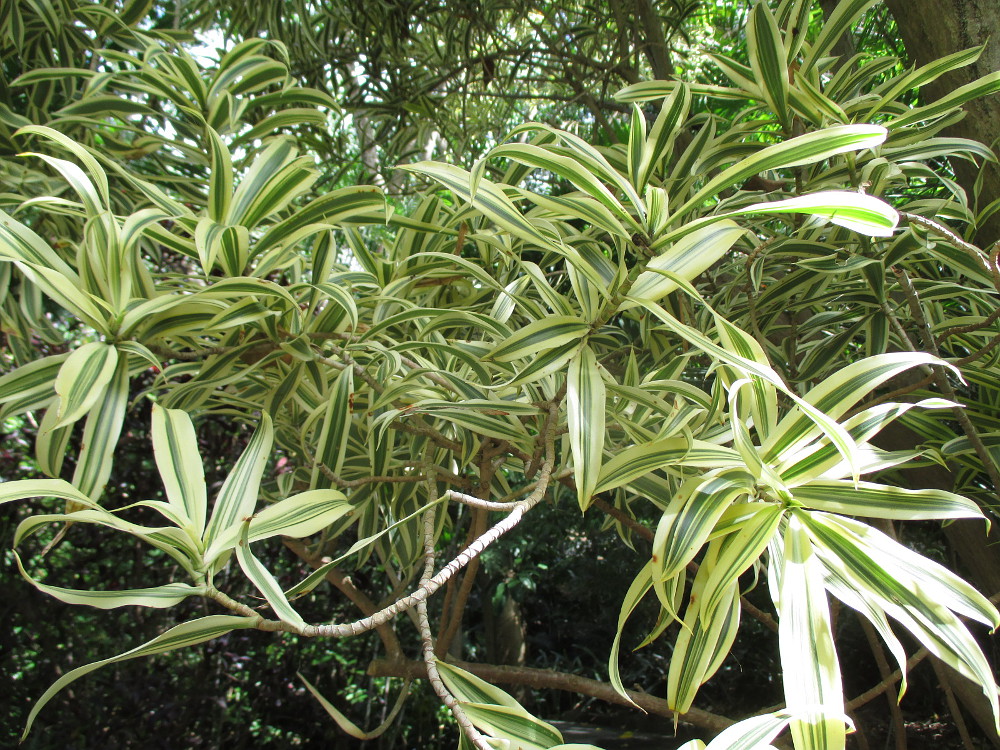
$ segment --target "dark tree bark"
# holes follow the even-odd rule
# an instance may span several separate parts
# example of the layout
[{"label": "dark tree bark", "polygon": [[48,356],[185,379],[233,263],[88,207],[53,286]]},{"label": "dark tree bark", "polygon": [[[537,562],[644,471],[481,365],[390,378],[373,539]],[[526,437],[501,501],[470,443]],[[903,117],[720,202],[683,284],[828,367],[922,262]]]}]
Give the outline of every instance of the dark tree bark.
[{"label": "dark tree bark", "polygon": [[[1000,69],[1000,2],[996,0],[885,0],[896,21],[900,36],[913,63],[919,66],[949,54],[981,44],[987,45],[977,63],[949,73],[922,88],[925,100],[935,100],[963,85]],[[950,542],[976,584],[989,596],[998,593],[999,548],[995,545],[996,525],[989,541],[979,523],[958,522],[945,529]],[[1000,95],[996,94],[966,103],[966,117],[947,131],[948,135],[981,141],[997,151],[1000,119]],[[963,706],[974,717],[994,747],[1000,747],[989,708],[978,689],[953,672],[946,678]],[[995,164],[985,164],[982,186],[976,207],[979,211],[1000,196],[1000,168]],[[972,201],[979,169],[967,161],[955,158],[952,162],[958,180]],[[1000,240],[1000,214],[995,214],[977,227],[975,242],[985,248]]]},{"label": "dark tree bark", "polygon": [[[923,91],[926,99],[936,99],[971,81],[1000,69],[1000,3],[996,0],[885,0],[896,21],[900,35],[913,62],[919,66],[951,53],[984,43],[988,44],[977,63],[949,73],[924,87]],[[1000,134],[1000,93],[965,104],[967,117],[948,131],[950,135],[978,140],[996,148],[994,142]],[[1000,196],[1000,168],[995,164],[987,164],[978,205],[981,209]],[[967,161],[955,159],[953,163],[958,180],[971,199],[978,169]],[[1000,239],[1000,214],[996,214],[977,229],[976,242],[981,246],[987,246]]]}]

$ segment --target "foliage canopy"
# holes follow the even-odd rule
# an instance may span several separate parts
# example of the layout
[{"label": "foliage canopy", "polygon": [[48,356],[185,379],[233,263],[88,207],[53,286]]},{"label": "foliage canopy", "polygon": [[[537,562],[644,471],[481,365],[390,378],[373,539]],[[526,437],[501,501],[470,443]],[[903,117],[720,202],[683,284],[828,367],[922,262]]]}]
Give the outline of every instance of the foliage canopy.
[{"label": "foliage canopy", "polygon": [[[191,26],[227,23],[236,37],[214,61],[200,56],[174,22],[183,12],[142,2],[40,4],[17,0],[0,22],[3,50],[0,155],[6,187],[0,198],[0,313],[7,345],[0,385],[0,419],[13,426],[37,418],[33,460],[42,478],[3,477],[0,503],[49,498],[15,528],[13,561],[28,583],[65,604],[173,609],[195,596],[211,606],[126,652],[67,671],[36,701],[25,733],[57,692],[103,665],[203,644],[242,629],[337,640],[377,632],[385,652],[381,676],[425,677],[459,724],[461,746],[563,747],[562,735],[498,686],[504,671],[462,662],[459,634],[484,553],[504,546],[549,504],[567,538],[595,515],[636,554],[623,576],[607,679],[621,699],[720,734],[709,748],[763,747],[787,727],[797,750],[844,747],[849,726],[831,595],[877,632],[906,682],[907,657],[900,631],[979,687],[996,726],[1000,716],[992,668],[965,622],[1000,625],[995,605],[949,569],[895,540],[895,521],[983,519],[996,503],[998,254],[962,239],[986,214],[951,177],[943,157],[996,161],[986,145],[941,134],[968,100],[1000,91],[1000,72],[913,107],[911,91],[977,58],[979,47],[913,71],[889,55],[838,59],[832,49],[874,2],[843,1],[823,25],[808,1],[758,2],[746,14],[745,44],[669,81],[669,49],[697,8],[680,2],[629,25],[605,16],[583,23],[589,4],[496,4],[457,24],[435,2],[419,27],[395,5],[303,4],[190,3]],[[699,689],[722,667],[749,612],[777,632],[785,705],[738,724],[695,707]],[[102,591],[60,585],[46,574],[46,553],[89,525],[137,539],[153,549],[146,586]],[[641,645],[669,652],[664,701],[626,688],[619,674],[631,615],[646,605],[658,613]],[[121,494],[119,442],[133,421],[148,431],[161,494],[136,497]],[[245,437],[218,482],[208,482],[198,436],[212,422]],[[501,78],[512,102],[533,97],[537,119],[472,104],[470,96]],[[908,487],[905,469],[936,464],[957,468],[955,490]],[[348,595],[361,616],[335,619],[308,604],[329,583]],[[366,734],[305,675],[302,681],[341,728],[359,739]],[[313,570],[291,582],[275,574],[280,540]],[[613,49],[599,91],[586,86],[586,70]],[[777,620],[746,599],[761,578]],[[909,446],[881,442],[899,424],[920,436]],[[659,28],[640,57],[628,33]],[[387,176],[371,159],[391,156],[403,169]],[[510,129],[502,139],[487,131],[487,115]],[[580,54],[556,54],[571,33]],[[371,583],[363,592],[346,575],[357,570]],[[569,677],[555,687],[598,690]]]}]

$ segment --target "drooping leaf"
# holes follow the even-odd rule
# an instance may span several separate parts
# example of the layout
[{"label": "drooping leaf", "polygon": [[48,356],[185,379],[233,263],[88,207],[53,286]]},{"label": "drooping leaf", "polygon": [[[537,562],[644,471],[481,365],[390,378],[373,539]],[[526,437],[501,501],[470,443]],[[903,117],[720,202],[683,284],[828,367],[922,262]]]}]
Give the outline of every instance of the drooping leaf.
[{"label": "drooping leaf", "polygon": [[837,658],[821,564],[812,549],[809,533],[794,512],[789,518],[785,536],[780,600],[778,605],[779,623],[779,646],[783,668],[783,684],[787,710],[795,716],[790,723],[796,748],[807,750],[833,750],[844,747],[845,739],[844,709],[840,667]]},{"label": "drooping leaf", "polygon": [[216,638],[238,629],[253,627],[253,621],[249,618],[225,615],[211,615],[176,626],[136,648],[116,656],[79,667],[63,675],[37,700],[29,713],[22,739],[26,738],[39,712],[60,691],[80,677],[109,664],[134,658],[153,655],[200,644]]}]

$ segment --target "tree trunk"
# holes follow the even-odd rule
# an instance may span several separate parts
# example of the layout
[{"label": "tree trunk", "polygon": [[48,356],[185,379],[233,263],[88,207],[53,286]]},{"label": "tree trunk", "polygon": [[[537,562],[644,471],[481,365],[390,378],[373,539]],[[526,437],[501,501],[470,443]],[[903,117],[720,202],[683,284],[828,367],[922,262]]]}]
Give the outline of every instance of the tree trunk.
[{"label": "tree trunk", "polygon": [[[913,63],[920,66],[951,53],[986,43],[986,49],[975,64],[953,71],[922,88],[925,100],[935,100],[980,77],[1000,70],[1000,3],[995,0],[886,0],[886,4],[895,18],[901,38]],[[966,103],[967,117],[947,131],[948,135],[978,140],[996,149],[997,125],[1000,120],[1000,93]],[[1000,166],[987,163],[977,209],[981,209],[1000,196]],[[972,202],[974,194],[974,186],[979,170],[968,161],[956,159],[952,162],[959,182]],[[975,241],[981,246],[987,246],[1000,239],[1000,212],[978,226]]]},{"label": "tree trunk", "polygon": [[[925,101],[933,101],[978,78],[1000,70],[1000,40],[996,37],[1000,26],[1000,3],[995,0],[885,0],[895,19],[900,36],[913,63],[920,66],[952,53],[982,44],[987,45],[977,63],[951,72],[924,86],[921,93]],[[973,580],[988,596],[997,593],[1000,567],[1000,555],[995,542],[996,528],[988,541],[981,522],[958,521],[945,528],[946,535]],[[947,135],[978,140],[996,150],[997,124],[1000,120],[1000,95],[994,94],[965,104],[966,117],[947,131]],[[959,183],[976,209],[981,210],[1000,196],[1000,168],[995,164],[985,164],[981,191],[976,201],[974,188],[980,170],[968,161],[955,158],[952,163]],[[995,747],[1000,747],[989,706],[979,688],[949,669],[946,677],[959,702],[975,719]],[[975,242],[985,248],[1000,239],[1000,214],[995,214],[977,227]],[[918,486],[936,486],[932,481]]]}]

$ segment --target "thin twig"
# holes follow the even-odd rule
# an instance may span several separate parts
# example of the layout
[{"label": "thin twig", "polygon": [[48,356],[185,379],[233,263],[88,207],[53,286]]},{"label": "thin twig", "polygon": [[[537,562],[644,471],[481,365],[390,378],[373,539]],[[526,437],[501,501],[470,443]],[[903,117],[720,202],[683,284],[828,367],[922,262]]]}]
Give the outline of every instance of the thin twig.
[{"label": "thin twig", "polygon": [[981,358],[1000,345],[1000,333],[991,339],[987,344],[980,349],[965,357],[957,359],[947,360],[952,364],[956,366],[963,366]]},{"label": "thin twig", "polygon": [[481,499],[470,495],[455,491],[449,490],[446,494],[448,498],[457,502],[476,508],[492,511],[499,511],[508,512],[514,510],[517,506],[519,502],[498,502]]},{"label": "thin twig", "polygon": [[1000,318],[1000,306],[988,316],[978,323],[961,326],[954,326],[948,328],[936,336],[936,343],[939,347],[948,338],[954,335],[976,332],[986,327],[991,325]]},{"label": "thin twig", "polygon": [[[964,408],[957,406],[952,408],[952,412],[974,449],[993,485],[994,492],[1000,500],[1000,472]],[[907,298],[914,321],[927,351],[936,356],[940,356],[929,326],[923,312],[919,296],[905,271],[900,267],[892,267],[900,286]],[[933,372],[938,387],[944,397],[954,403],[958,404],[958,397],[950,382],[943,366],[937,365],[930,367],[925,365],[920,368],[927,372]],[[917,351],[897,321],[896,322],[902,339],[912,350]]]},{"label": "thin twig", "polygon": [[1000,285],[1000,279],[995,271],[991,270],[990,266],[981,249],[967,242],[951,229],[929,218],[906,212],[901,212],[901,216],[911,223],[922,227],[946,239],[959,249],[963,250],[981,265],[984,271],[994,276],[996,282]]},{"label": "thin twig", "polygon": [[935,659],[931,661],[940,686],[945,694],[950,713],[961,738],[964,750],[975,750],[975,746],[970,735],[950,681],[949,675],[946,671],[943,663]]},{"label": "thin twig", "polygon": [[[883,647],[873,626],[865,616],[858,613],[857,617],[875,660],[881,679],[886,680],[890,674],[890,670]],[[895,746],[896,750],[906,750],[907,745],[905,724],[898,701],[891,695],[887,694],[886,698],[888,703]]]}]

